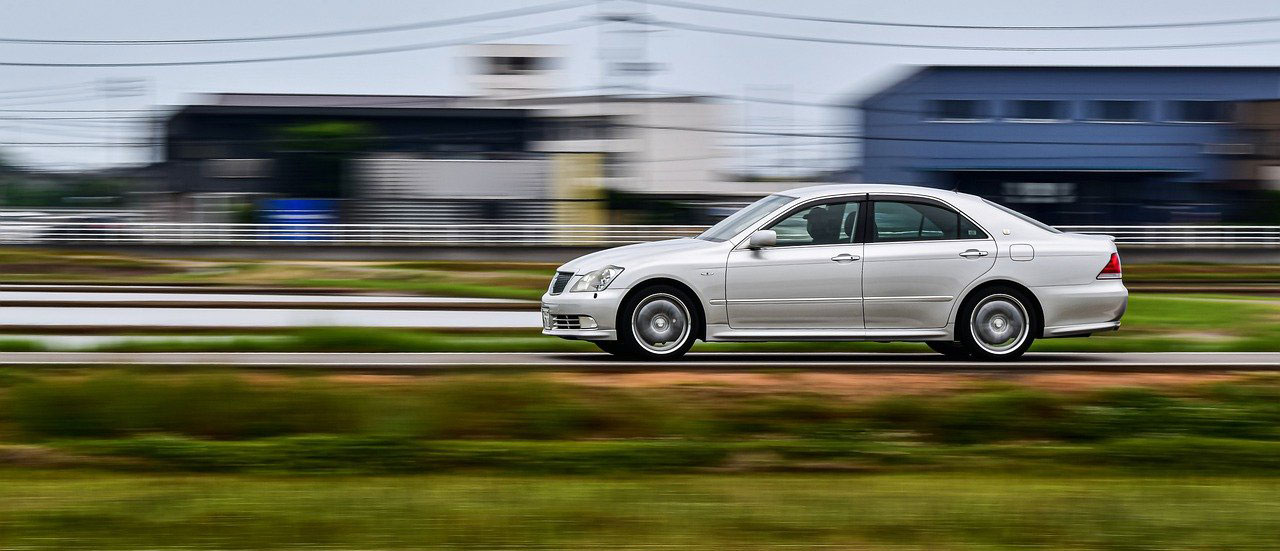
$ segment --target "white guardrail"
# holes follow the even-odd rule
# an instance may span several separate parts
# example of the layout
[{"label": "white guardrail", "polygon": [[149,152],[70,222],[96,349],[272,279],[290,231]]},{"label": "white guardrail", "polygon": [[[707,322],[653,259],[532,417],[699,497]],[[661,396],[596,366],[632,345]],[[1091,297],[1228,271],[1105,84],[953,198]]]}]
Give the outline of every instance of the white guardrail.
[{"label": "white guardrail", "polygon": [[[40,222],[10,221],[0,223],[0,244],[229,245],[276,245],[285,246],[334,245],[549,246],[608,246],[698,235],[707,226],[675,225],[565,225],[543,224],[493,225],[484,224],[432,225],[402,224],[245,224],[134,222]],[[1265,248],[1280,247],[1280,226],[1184,226],[1060,226],[1063,231],[1115,236],[1117,244],[1139,247],[1256,247]]]}]

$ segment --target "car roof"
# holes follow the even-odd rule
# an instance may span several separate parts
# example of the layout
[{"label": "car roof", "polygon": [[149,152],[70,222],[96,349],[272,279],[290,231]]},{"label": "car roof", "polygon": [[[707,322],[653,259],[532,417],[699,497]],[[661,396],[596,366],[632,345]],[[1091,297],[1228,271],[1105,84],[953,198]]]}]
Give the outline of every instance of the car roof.
[{"label": "car roof", "polygon": [[891,193],[914,194],[942,198],[953,198],[964,194],[953,191],[918,186],[886,184],[857,183],[859,184],[833,184],[817,185],[790,189],[777,194],[805,199],[836,195],[858,193]]}]

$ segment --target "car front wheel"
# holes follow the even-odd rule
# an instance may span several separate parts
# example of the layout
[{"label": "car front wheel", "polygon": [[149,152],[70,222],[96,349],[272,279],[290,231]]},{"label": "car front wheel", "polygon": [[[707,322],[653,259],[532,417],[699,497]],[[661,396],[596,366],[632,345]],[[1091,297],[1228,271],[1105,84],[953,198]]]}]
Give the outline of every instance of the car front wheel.
[{"label": "car front wheel", "polygon": [[680,289],[666,285],[656,285],[644,289],[627,299],[622,307],[618,327],[618,342],[624,355],[647,360],[663,360],[679,358],[691,348],[695,339],[697,323],[702,323],[692,305],[692,298]]},{"label": "car front wheel", "polygon": [[1013,360],[1023,355],[1030,347],[1034,339],[1033,331],[1037,326],[1037,313],[1032,306],[1032,302],[1022,291],[1009,287],[991,287],[967,299],[958,318],[964,321],[963,326],[958,328],[959,339],[972,357],[983,360]]}]

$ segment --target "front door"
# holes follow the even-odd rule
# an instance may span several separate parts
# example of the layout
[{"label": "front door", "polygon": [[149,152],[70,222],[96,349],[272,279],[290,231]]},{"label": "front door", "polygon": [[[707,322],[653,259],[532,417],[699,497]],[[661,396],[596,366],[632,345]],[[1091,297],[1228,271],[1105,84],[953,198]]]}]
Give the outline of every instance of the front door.
[{"label": "front door", "polygon": [[735,249],[729,255],[726,271],[726,296],[729,325],[736,329],[858,329],[863,327],[862,297],[862,245],[856,238],[861,202],[857,200],[839,200],[800,208],[769,228],[778,233],[777,245],[760,249]]},{"label": "front door", "polygon": [[867,231],[867,243],[864,250],[863,289],[866,325],[867,329],[919,329],[944,327],[961,291],[993,266],[996,254],[996,243],[978,227],[962,215],[941,205],[905,199],[873,201]]}]

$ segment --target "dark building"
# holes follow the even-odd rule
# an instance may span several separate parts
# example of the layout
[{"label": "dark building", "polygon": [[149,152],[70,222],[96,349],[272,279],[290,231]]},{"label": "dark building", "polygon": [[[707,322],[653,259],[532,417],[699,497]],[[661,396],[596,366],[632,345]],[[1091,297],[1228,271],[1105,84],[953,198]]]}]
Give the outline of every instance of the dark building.
[{"label": "dark building", "polygon": [[165,145],[170,191],[182,194],[213,193],[263,193],[299,197],[338,197],[351,194],[342,188],[343,157],[392,153],[428,158],[469,159],[518,158],[529,150],[529,142],[535,138],[533,121],[526,110],[483,106],[468,98],[448,96],[379,96],[280,94],[215,94],[204,104],[186,106],[175,112],[165,124]]},{"label": "dark building", "polygon": [[1234,169],[1246,132],[1232,124],[1236,101],[1276,98],[1280,91],[1280,67],[1074,67],[932,66],[921,68],[853,106],[861,110],[865,140],[861,150],[863,179],[874,182],[911,184],[965,191],[1006,203],[1053,224],[1102,224],[1234,220],[1247,216],[1241,208],[1251,190],[1240,182]]}]

